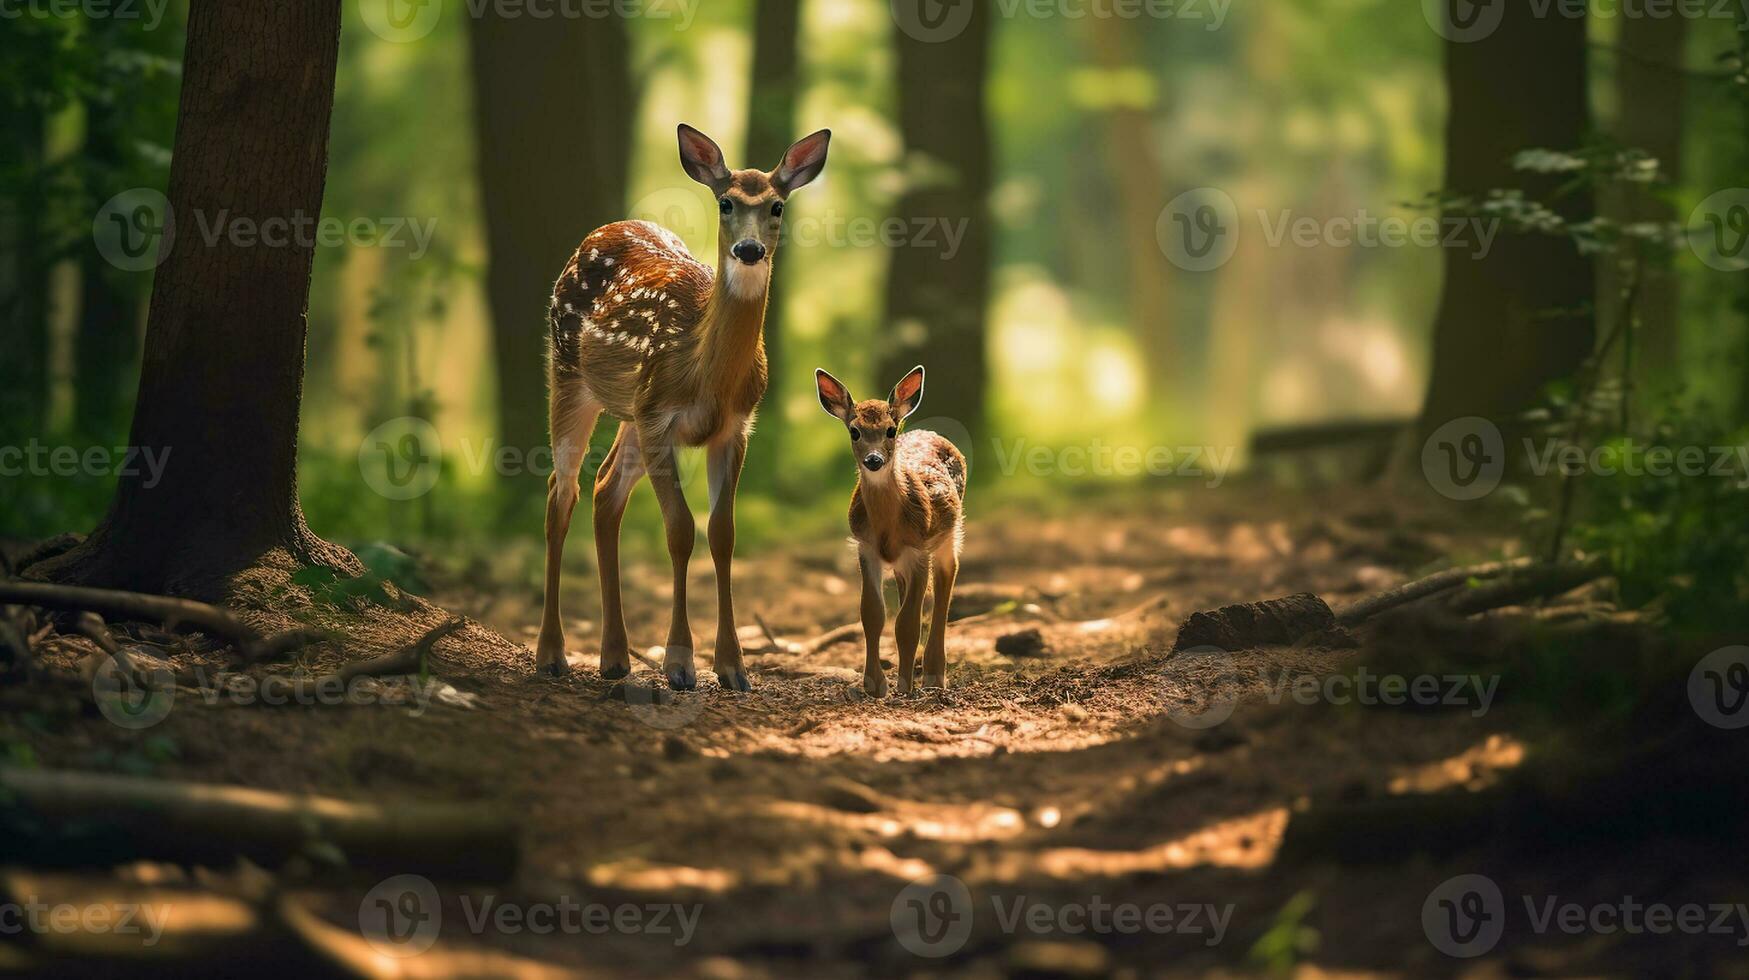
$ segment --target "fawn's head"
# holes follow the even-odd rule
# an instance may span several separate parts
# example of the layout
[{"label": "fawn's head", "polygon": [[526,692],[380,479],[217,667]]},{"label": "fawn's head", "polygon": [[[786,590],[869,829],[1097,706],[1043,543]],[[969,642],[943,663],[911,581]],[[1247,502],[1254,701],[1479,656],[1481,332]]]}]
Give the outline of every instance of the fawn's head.
[{"label": "fawn's head", "polygon": [[846,387],[823,369],[816,369],[816,381],[819,398],[824,409],[846,425],[853,451],[860,465],[871,474],[890,473],[899,426],[920,404],[924,386],[924,369],[919,366],[910,371],[893,389],[887,400],[854,401]]},{"label": "fawn's head", "polygon": [[688,176],[712,189],[720,215],[719,257],[732,286],[742,291],[743,284],[758,285],[761,293],[769,278],[769,257],[775,252],[788,195],[816,179],[826,166],[831,130],[821,130],[791,145],[777,168],[769,172],[754,169],[731,171],[726,166],[723,151],[707,135],[683,123],[678,129],[681,162]]}]

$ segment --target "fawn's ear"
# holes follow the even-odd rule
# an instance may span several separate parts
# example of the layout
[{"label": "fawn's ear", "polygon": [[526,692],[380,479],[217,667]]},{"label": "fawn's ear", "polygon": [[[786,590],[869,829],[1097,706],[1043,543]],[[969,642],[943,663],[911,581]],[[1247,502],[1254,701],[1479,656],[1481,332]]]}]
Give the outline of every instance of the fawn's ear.
[{"label": "fawn's ear", "polygon": [[854,404],[848,389],[838,380],[822,369],[816,369],[816,382],[819,399],[824,409],[829,413],[847,424],[851,416]]},{"label": "fawn's ear", "polygon": [[894,388],[889,399],[898,419],[902,421],[917,410],[922,399],[924,387],[924,367],[916,366]]},{"label": "fawn's ear", "polygon": [[720,195],[727,190],[731,180],[731,174],[725,163],[723,152],[717,144],[702,132],[686,124],[679,124],[678,134],[681,162],[687,174],[696,181],[712,188],[713,192]]},{"label": "fawn's ear", "polygon": [[796,142],[786,152],[782,162],[771,175],[771,184],[784,197],[815,180],[823,170],[826,164],[831,136],[831,130],[821,130]]}]

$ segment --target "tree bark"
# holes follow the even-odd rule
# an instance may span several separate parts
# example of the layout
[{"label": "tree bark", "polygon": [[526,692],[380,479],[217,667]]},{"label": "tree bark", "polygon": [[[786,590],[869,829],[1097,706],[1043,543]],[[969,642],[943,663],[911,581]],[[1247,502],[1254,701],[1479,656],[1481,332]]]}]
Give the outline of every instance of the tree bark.
[{"label": "tree bark", "polygon": [[[1155,114],[1141,107],[1118,104],[1101,113],[1106,134],[1106,166],[1117,189],[1127,275],[1127,303],[1131,327],[1144,358],[1155,398],[1171,389],[1170,367],[1177,362],[1169,293],[1167,285],[1169,268],[1161,251],[1155,227],[1164,204],[1167,184],[1153,141]],[[1097,63],[1108,72],[1139,66],[1130,39],[1138,25],[1112,17],[1090,17],[1088,23]]]},{"label": "tree bark", "polygon": [[295,234],[277,245],[228,232],[314,222],[321,213],[340,24],[340,0],[308,0],[294,4],[240,4],[224,0],[193,0],[189,12],[186,54],[168,195],[175,221],[174,244],[155,275],[131,445],[164,455],[161,479],[140,464],[122,473],[108,514],[82,546],[31,567],[31,576],[71,583],[197,597],[224,597],[234,576],[275,550],[296,561],[359,571],[357,559],[313,536],[305,523],[296,492],[296,452],[313,241]]},{"label": "tree bark", "polygon": [[[1682,141],[1685,125],[1685,53],[1689,27],[1688,18],[1680,16],[1622,17],[1617,55],[1618,142],[1656,157],[1669,184],[1679,184],[1682,172]],[[1633,384],[1659,384],[1675,380],[1679,347],[1679,280],[1670,261],[1650,262],[1642,269],[1636,306],[1640,328],[1634,342],[1637,369]],[[1617,222],[1666,224],[1677,220],[1676,210],[1658,194],[1664,189],[1633,185],[1611,193],[1610,208]],[[1607,263],[1601,273],[1600,313],[1614,316],[1626,278],[1624,270]]]},{"label": "tree bark", "polygon": [[[74,428],[82,437],[111,444],[126,426],[126,413],[139,354],[138,299],[99,252],[90,236],[86,236],[80,248],[80,304],[75,347]],[[95,100],[88,104],[84,156],[99,175],[122,172],[124,164],[122,121],[112,107]],[[115,191],[99,179],[92,188],[93,207],[99,206]]]},{"label": "tree bark", "polygon": [[48,267],[43,258],[42,195],[36,185],[45,135],[42,116],[33,106],[0,107],[0,133],[23,179],[8,200],[0,200],[0,323],[5,323],[5,356],[0,358],[0,438],[13,445],[43,436],[48,407],[49,349],[49,325],[43,297],[48,293]]},{"label": "tree bark", "polygon": [[[974,3],[968,25],[955,37],[934,42],[919,41],[902,30],[893,32],[897,55],[899,126],[908,157],[908,186],[895,207],[909,234],[924,226],[930,235],[893,248],[886,289],[881,356],[873,382],[881,395],[914,365],[923,364],[933,372],[920,416],[956,422],[974,439],[985,433],[985,399],[989,375],[985,332],[994,234],[989,209],[993,165],[988,118],[984,98],[992,29],[991,3]],[[965,236],[956,253],[946,245],[944,225]]]},{"label": "tree bark", "polygon": [[[796,115],[800,89],[798,48],[800,28],[800,0],[756,0],[747,139],[747,165],[764,168],[775,167],[796,136]],[[759,419],[761,438],[750,445],[745,476],[752,487],[783,492],[783,451],[786,439],[785,393],[788,375],[784,329],[785,276],[773,273],[764,330],[770,381]]]},{"label": "tree bark", "polygon": [[624,217],[634,100],[630,89],[629,38],[620,16],[552,18],[505,17],[491,4],[470,22],[478,180],[487,236],[487,298],[491,318],[501,441],[526,452],[547,444],[545,362],[546,314],[553,283],[580,241],[595,227]]},{"label": "tree bark", "polygon": [[[1447,421],[1468,416],[1489,417],[1509,430],[1517,415],[1539,403],[1546,383],[1571,375],[1592,352],[1595,338],[1593,266],[1566,237],[1512,233],[1503,229],[1485,258],[1472,258],[1470,248],[1447,248],[1444,253],[1445,281],[1434,329],[1431,379],[1422,415],[1422,438]],[[1485,39],[1445,44],[1450,105],[1446,136],[1446,189],[1476,196],[1494,188],[1522,188],[1529,199],[1549,201],[1565,177],[1518,173],[1512,167],[1513,154],[1527,148],[1577,149],[1583,141],[1590,121],[1586,90],[1586,19],[1563,16],[1540,16],[1525,3],[1497,4],[1503,19]],[[1584,220],[1593,208],[1587,195],[1571,195],[1552,206],[1571,221]]]}]

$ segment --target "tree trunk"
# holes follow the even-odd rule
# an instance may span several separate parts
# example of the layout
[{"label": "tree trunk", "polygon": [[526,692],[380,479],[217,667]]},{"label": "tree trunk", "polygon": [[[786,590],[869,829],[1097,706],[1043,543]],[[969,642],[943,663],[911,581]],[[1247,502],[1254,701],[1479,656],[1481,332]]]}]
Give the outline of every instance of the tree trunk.
[{"label": "tree trunk", "polygon": [[[126,412],[139,354],[138,325],[138,300],[115,269],[99,254],[94,240],[87,236],[80,249],[81,295],[75,347],[74,428],[82,437],[112,446],[126,426]],[[84,155],[100,174],[120,173],[123,169],[122,122],[112,109],[94,101],[88,107]],[[115,190],[99,180],[92,189],[93,207],[100,206]]]},{"label": "tree trunk", "polygon": [[[1141,107],[1119,104],[1102,112],[1106,138],[1106,166],[1117,189],[1127,275],[1127,301],[1130,325],[1146,361],[1151,390],[1156,398],[1173,388],[1170,368],[1177,363],[1166,264],[1157,238],[1156,224],[1164,204],[1167,183],[1153,141],[1155,114]],[[1112,17],[1090,17],[1088,21],[1097,62],[1102,69],[1112,72],[1140,66],[1129,39],[1138,25]]]},{"label": "tree trunk", "polygon": [[0,323],[4,323],[5,353],[0,359],[0,437],[7,444],[21,444],[43,436],[48,410],[49,348],[49,324],[44,298],[48,292],[48,267],[43,259],[42,196],[38,187],[44,136],[43,117],[32,107],[22,106],[1,108],[0,133],[22,178],[8,199],[0,201]]},{"label": "tree trunk", "polygon": [[313,242],[272,245],[226,232],[260,229],[269,221],[311,222],[321,213],[340,24],[340,0],[308,0],[293,4],[241,4],[225,0],[192,0],[168,196],[175,220],[175,243],[155,274],[131,444],[161,455],[161,480],[141,463],[121,475],[109,512],[85,543],[65,555],[30,567],[31,576],[81,584],[222,599],[236,574],[278,551],[294,561],[359,571],[355,558],[315,537],[305,524],[296,493],[296,448]]},{"label": "tree trunk", "polygon": [[[896,31],[899,126],[908,157],[908,184],[895,209],[907,229],[908,241],[894,249],[886,287],[884,332],[877,346],[882,353],[873,382],[881,393],[919,363],[933,371],[918,422],[954,436],[956,425],[977,441],[985,434],[985,399],[989,377],[986,325],[994,233],[989,208],[993,166],[987,113],[984,98],[992,29],[991,4],[971,5],[967,27],[949,39],[921,42],[903,30]],[[947,234],[963,235],[956,252],[947,242]]]},{"label": "tree trunk", "polygon": [[545,361],[546,315],[554,281],[581,240],[595,227],[624,217],[634,100],[630,90],[629,41],[624,22],[617,16],[543,19],[504,17],[491,5],[470,21],[478,177],[489,252],[486,283],[498,383],[499,435],[504,444],[526,452],[547,444]]},{"label": "tree trunk", "polygon": [[[1680,184],[1682,169],[1681,147],[1685,123],[1685,54],[1689,23],[1683,16],[1621,18],[1616,87],[1619,110],[1616,139],[1625,146],[1642,149],[1658,160],[1662,171],[1672,184]],[[1640,328],[1634,340],[1636,386],[1675,381],[1679,348],[1679,280],[1670,261],[1649,262],[1642,272],[1636,306]],[[1678,219],[1674,208],[1658,196],[1662,189],[1635,184],[1612,191],[1609,207],[1616,222],[1668,224]],[[1601,271],[1600,315],[1614,317],[1626,282],[1624,270],[1608,262]]]},{"label": "tree trunk", "polygon": [[[756,0],[747,137],[747,165],[764,168],[775,167],[796,136],[796,114],[800,88],[798,50],[800,27],[800,0]],[[788,376],[784,330],[784,275],[773,273],[764,331],[770,381],[759,419],[760,439],[751,444],[748,454],[746,476],[751,487],[783,492],[783,452],[787,422],[784,410]]]},{"label": "tree trunk", "polygon": [[[1487,256],[1476,260],[1465,247],[1444,250],[1445,280],[1434,329],[1431,379],[1422,417],[1422,438],[1447,421],[1468,416],[1489,417],[1509,429],[1516,415],[1539,403],[1546,383],[1571,375],[1594,350],[1594,274],[1592,265],[1566,237],[1502,232]],[[1590,122],[1586,92],[1586,19],[1538,15],[1528,4],[1495,4],[1503,20],[1485,39],[1445,43],[1450,108],[1446,136],[1446,189],[1478,196],[1493,188],[1521,187],[1529,199],[1548,201],[1565,177],[1517,173],[1510,165],[1515,152],[1536,146],[1568,151],[1580,147]],[[1584,220],[1593,206],[1583,194],[1553,204],[1568,220]]]}]

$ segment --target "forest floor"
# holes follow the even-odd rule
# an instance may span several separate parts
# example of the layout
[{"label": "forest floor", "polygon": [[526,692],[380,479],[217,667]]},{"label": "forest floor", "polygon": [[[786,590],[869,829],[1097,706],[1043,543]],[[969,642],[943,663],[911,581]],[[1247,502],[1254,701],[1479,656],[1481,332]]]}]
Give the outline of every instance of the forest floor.
[{"label": "forest floor", "polygon": [[[736,587],[755,691],[740,696],[718,689],[707,659],[715,614],[707,554],[693,566],[693,625],[701,640],[699,691],[670,697],[642,662],[628,683],[604,683],[594,668],[596,595],[585,521],[571,543],[576,568],[565,586],[574,672],[559,681],[534,675],[531,655],[539,598],[474,575],[435,576],[431,600],[493,628],[512,643],[481,640],[481,630],[437,644],[433,674],[453,690],[434,700],[355,706],[262,707],[182,693],[161,723],[133,732],[86,714],[0,729],[45,768],[146,770],[157,776],[387,802],[481,800],[520,815],[522,862],[515,880],[495,885],[431,884],[442,911],[435,945],[415,957],[366,957],[379,975],[572,973],[639,976],[1194,975],[1297,971],[1301,975],[1749,975],[1749,920],[1727,936],[1536,927],[1545,907],[1749,902],[1749,866],[1671,841],[1526,854],[1501,840],[1436,858],[1391,851],[1340,864],[1323,855],[1282,853],[1290,823],[1317,800],[1359,801],[1492,785],[1524,761],[1542,718],[1481,677],[1440,677],[1442,705],[1421,710],[1351,704],[1348,686],[1293,687],[1294,680],[1351,677],[1368,649],[1267,648],[1229,654],[1171,655],[1176,625],[1191,611],[1309,590],[1337,606],[1435,567],[1512,552],[1512,542],[1400,502],[1353,494],[1323,496],[1251,491],[1169,499],[1163,508],[1107,500],[1068,514],[973,512],[949,640],[948,690],[872,701],[861,694],[861,635],[805,653],[796,646],[857,619],[855,562],[841,540],[788,545],[738,560]],[[1483,873],[1503,892],[1504,937],[1485,956],[1454,959],[1436,945],[1444,882]],[[338,932],[358,936],[361,905],[382,876],[320,874],[279,871],[276,886]],[[635,648],[648,650],[667,625],[666,562],[630,561],[624,597]],[[300,946],[267,944],[255,970],[321,970]],[[194,889],[204,880],[147,865],[125,873],[139,884]],[[606,906],[616,925],[571,928],[570,907]],[[1034,628],[1040,641],[1019,657],[997,652],[997,639]],[[263,871],[216,872],[204,885],[221,891]],[[80,640],[54,655],[72,663]]]}]

